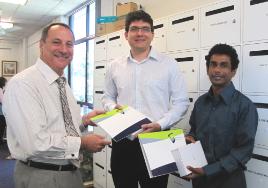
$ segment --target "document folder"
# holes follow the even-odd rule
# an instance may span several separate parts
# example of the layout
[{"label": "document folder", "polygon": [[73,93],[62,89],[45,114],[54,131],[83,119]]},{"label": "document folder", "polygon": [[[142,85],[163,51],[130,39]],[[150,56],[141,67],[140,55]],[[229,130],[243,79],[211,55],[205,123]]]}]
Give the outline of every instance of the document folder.
[{"label": "document folder", "polygon": [[174,172],[178,170],[176,164],[176,163],[172,155],[171,150],[178,148],[178,147],[186,145],[185,139],[184,137],[183,130],[179,129],[173,129],[175,130],[162,131],[158,132],[146,133],[142,133],[138,135],[139,140],[148,171],[150,178],[159,176]]},{"label": "document folder", "polygon": [[140,112],[129,106],[124,106],[121,110],[115,109],[104,114],[99,115],[91,119],[94,123],[103,129],[113,140],[117,142],[135,132],[140,129],[141,129],[141,125],[151,123],[150,119]]}]

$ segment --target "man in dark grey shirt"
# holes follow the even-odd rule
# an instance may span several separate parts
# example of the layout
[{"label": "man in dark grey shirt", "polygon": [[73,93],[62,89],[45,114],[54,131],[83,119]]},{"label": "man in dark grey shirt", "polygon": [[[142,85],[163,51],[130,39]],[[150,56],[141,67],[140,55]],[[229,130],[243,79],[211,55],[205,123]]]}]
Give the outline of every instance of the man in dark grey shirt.
[{"label": "man in dark grey shirt", "polygon": [[191,115],[190,122],[191,129],[189,135],[185,137],[187,141],[192,142],[200,139],[208,164],[202,168],[187,167],[193,173],[185,178],[193,179],[193,188],[246,188],[246,183],[244,173],[246,162],[250,159],[253,149],[258,120],[258,116],[255,105],[244,95],[236,89],[231,81],[235,74],[239,63],[238,56],[234,48],[225,44],[216,44],[210,51],[206,59],[207,73],[212,84],[210,90],[205,94],[199,97],[195,104],[194,108]]}]

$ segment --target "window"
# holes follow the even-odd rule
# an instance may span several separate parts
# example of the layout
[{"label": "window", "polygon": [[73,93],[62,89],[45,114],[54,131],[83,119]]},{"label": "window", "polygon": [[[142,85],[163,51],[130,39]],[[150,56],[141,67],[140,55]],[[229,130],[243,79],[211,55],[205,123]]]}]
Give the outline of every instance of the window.
[{"label": "window", "polygon": [[86,79],[86,71],[85,73],[87,60],[86,58],[87,54],[86,53],[86,42],[84,42],[74,46],[74,55],[72,63],[71,74],[71,86],[75,97],[78,101],[82,102],[86,102],[85,92],[86,84],[85,77]]},{"label": "window", "polygon": [[76,40],[84,38],[87,36],[87,31],[86,33],[87,29],[86,26],[87,26],[86,22],[87,18],[87,8],[84,8],[82,9],[73,15],[73,22],[72,29],[74,33],[75,37]]},{"label": "window", "polygon": [[73,91],[75,97],[78,102],[83,108],[86,106],[92,109],[93,97],[93,82],[94,60],[94,44],[96,9],[96,5],[95,0],[92,0],[87,4],[80,8],[74,13],[69,17],[70,25],[74,33],[75,38],[74,55],[72,63],[69,67],[69,72],[68,70],[64,71],[69,73],[69,83]]},{"label": "window", "polygon": [[[90,112],[93,106],[93,81],[94,59],[94,42],[95,28],[95,24],[96,0],[91,0],[93,1],[89,1],[73,13],[69,18],[70,25],[74,33],[75,38],[74,53],[73,60],[70,66],[65,70],[65,74],[68,75],[68,82],[70,85],[75,97],[77,101],[81,107],[81,116]],[[82,161],[80,170],[82,175],[83,181],[92,181],[93,177],[92,176],[93,173],[89,171],[93,166],[93,162],[92,153],[83,150],[84,160]],[[93,131],[93,127],[88,125],[88,131]]]}]

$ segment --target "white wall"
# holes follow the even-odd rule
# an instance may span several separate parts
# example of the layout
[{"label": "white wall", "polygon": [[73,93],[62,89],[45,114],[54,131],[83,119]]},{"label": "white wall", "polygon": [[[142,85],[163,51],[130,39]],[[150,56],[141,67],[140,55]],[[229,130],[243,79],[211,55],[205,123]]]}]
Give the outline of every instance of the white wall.
[{"label": "white wall", "polygon": [[[0,70],[0,74],[2,77],[2,62],[3,60],[12,61],[17,61],[17,72],[21,71],[22,70],[24,66],[24,62],[22,60],[22,43],[1,42],[0,43],[0,63],[1,61]],[[10,77],[5,77],[8,79],[10,79]]]},{"label": "white wall", "polygon": [[143,9],[151,15],[154,19],[163,17],[183,11],[198,7],[205,4],[218,1],[219,0],[169,0],[165,1],[161,0],[101,0],[101,14],[102,16],[115,15],[116,11],[116,4],[119,2],[123,3],[124,2],[135,2],[138,4],[142,5]]}]

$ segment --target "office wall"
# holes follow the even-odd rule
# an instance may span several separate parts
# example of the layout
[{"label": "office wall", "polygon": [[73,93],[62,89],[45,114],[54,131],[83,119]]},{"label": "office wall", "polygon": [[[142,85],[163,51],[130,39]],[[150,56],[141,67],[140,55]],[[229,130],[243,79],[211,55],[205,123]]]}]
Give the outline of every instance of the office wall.
[{"label": "office wall", "polygon": [[[0,74],[2,77],[2,62],[3,60],[10,61],[17,61],[17,72],[21,71],[22,70],[24,66],[24,62],[22,62],[22,43],[18,42],[17,43],[7,42],[1,42],[0,40],[0,63],[1,61],[0,70]],[[10,79],[10,77],[5,77],[8,79]]]},{"label": "office wall", "polygon": [[[218,0],[170,0],[166,1],[160,0],[131,0],[131,2],[135,2],[143,6],[144,10],[148,12],[154,19],[177,13],[183,11],[198,7],[205,4],[213,2],[215,2]],[[116,11],[116,4],[119,2],[123,3],[126,2],[130,2],[130,0],[101,0],[101,14],[102,16],[115,15]]]}]

